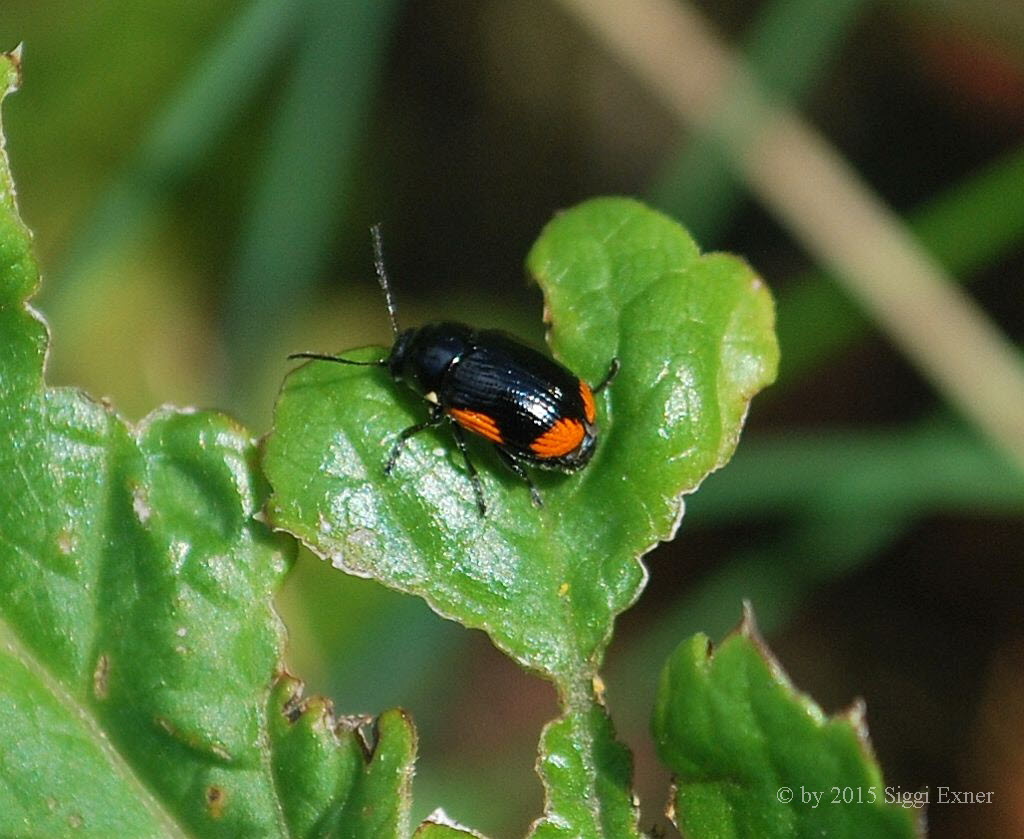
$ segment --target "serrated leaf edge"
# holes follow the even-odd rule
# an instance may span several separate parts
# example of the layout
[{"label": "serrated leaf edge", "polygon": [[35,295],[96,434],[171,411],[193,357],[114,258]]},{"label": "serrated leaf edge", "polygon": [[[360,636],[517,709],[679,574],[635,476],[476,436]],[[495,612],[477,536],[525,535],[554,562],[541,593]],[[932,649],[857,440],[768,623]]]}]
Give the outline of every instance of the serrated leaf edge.
[{"label": "serrated leaf edge", "polygon": [[[818,728],[823,728],[830,723],[846,723],[853,729],[863,760],[880,767],[870,737],[866,720],[866,704],[861,697],[855,697],[849,706],[831,715],[827,714],[811,696],[795,687],[791,679],[762,636],[758,627],[752,603],[744,598],[741,617],[737,625],[725,635],[717,646],[723,646],[730,638],[737,637],[750,641],[766,665],[773,680],[785,687],[791,698],[802,706]],[[680,829],[676,820],[675,803],[678,791],[678,777],[673,773],[669,790],[669,797],[664,814]],[[926,839],[926,812],[918,811],[914,814],[914,828],[919,839]],[[708,639],[705,662],[709,664],[715,655],[716,645]]]}]

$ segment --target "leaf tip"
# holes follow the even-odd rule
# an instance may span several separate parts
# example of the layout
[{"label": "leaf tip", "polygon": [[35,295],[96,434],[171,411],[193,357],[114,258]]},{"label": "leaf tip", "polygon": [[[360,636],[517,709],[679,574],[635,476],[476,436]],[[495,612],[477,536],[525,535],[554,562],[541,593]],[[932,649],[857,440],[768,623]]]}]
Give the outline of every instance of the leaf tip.
[{"label": "leaf tip", "polygon": [[870,748],[870,740],[868,732],[866,716],[867,710],[865,701],[860,697],[856,697],[846,709],[836,712],[834,718],[838,721],[844,721],[852,727],[861,741]]},{"label": "leaf tip", "polygon": [[737,634],[763,645],[763,639],[758,628],[752,602],[748,599],[744,598],[742,602],[740,622],[732,632]]},{"label": "leaf tip", "polygon": [[853,732],[864,759],[873,763],[877,763],[877,759],[867,722],[867,709],[866,702],[860,697],[856,697],[847,708],[837,712],[831,716],[830,721],[835,724],[844,724],[849,726]]},{"label": "leaf tip", "polygon": [[795,689],[787,673],[761,634],[757,622],[753,606],[750,600],[744,599],[742,605],[742,612],[740,621],[734,629],[723,640],[723,645],[728,638],[737,637],[742,638],[750,642],[769,670],[773,679],[793,690]]},{"label": "leaf tip", "polygon": [[4,95],[14,92],[20,87],[22,79],[22,69],[23,43],[19,43],[15,48],[3,54],[10,66],[11,71],[8,77],[6,89],[3,92]]}]

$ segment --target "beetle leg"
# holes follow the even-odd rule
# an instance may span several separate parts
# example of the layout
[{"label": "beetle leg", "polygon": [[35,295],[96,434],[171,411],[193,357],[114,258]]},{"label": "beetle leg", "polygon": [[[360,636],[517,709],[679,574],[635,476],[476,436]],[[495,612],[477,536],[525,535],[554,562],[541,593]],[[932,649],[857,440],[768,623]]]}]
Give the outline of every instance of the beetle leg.
[{"label": "beetle leg", "polygon": [[598,393],[611,383],[618,373],[620,368],[620,362],[617,356],[612,359],[608,372],[602,381],[592,389],[594,394]]},{"label": "beetle leg", "polygon": [[432,406],[428,419],[421,423],[408,427],[401,432],[391,451],[384,470],[385,476],[390,476],[400,452],[409,438],[418,433],[429,428],[436,427],[445,418],[440,406]]},{"label": "beetle leg", "polygon": [[527,483],[529,488],[533,504],[539,508],[543,506],[543,501],[536,487],[524,466],[505,450],[497,446],[496,449],[502,462],[514,473]]},{"label": "beetle leg", "polygon": [[479,511],[481,516],[486,516],[486,505],[481,482],[478,473],[469,456],[462,428],[457,424],[454,421],[451,426],[457,446],[462,454],[467,470],[475,492]]}]

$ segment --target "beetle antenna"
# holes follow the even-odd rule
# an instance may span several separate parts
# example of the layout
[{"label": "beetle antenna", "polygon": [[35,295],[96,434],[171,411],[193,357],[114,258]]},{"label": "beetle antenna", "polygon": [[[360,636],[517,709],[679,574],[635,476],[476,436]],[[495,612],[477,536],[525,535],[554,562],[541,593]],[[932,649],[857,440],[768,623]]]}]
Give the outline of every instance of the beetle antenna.
[{"label": "beetle antenna", "polygon": [[383,366],[387,364],[387,358],[374,361],[359,361],[351,360],[336,356],[309,352],[296,352],[288,355],[288,359],[298,359],[300,358],[336,362],[350,365],[363,366]]},{"label": "beetle antenna", "polygon": [[379,283],[384,293],[389,317],[394,336],[398,338],[399,330],[397,319],[397,308],[393,298],[384,263],[381,224],[376,222],[371,228],[371,234],[373,243],[375,267]]}]

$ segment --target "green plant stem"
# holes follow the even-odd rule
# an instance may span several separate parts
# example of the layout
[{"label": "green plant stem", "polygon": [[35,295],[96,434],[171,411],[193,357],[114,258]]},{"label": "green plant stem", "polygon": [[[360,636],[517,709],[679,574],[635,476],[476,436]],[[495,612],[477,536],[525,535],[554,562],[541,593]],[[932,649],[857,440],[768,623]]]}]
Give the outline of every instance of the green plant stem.
[{"label": "green plant stem", "polygon": [[574,835],[601,837],[639,837],[637,820],[638,816],[632,793],[632,760],[627,748],[615,740],[613,728],[603,705],[595,694],[595,679],[585,674],[594,670],[583,664],[578,675],[569,682],[562,681],[558,684],[565,714],[546,726],[542,736],[538,768],[545,785],[547,801],[545,812],[558,821],[542,819],[532,836],[541,839],[563,835],[567,825]]}]

